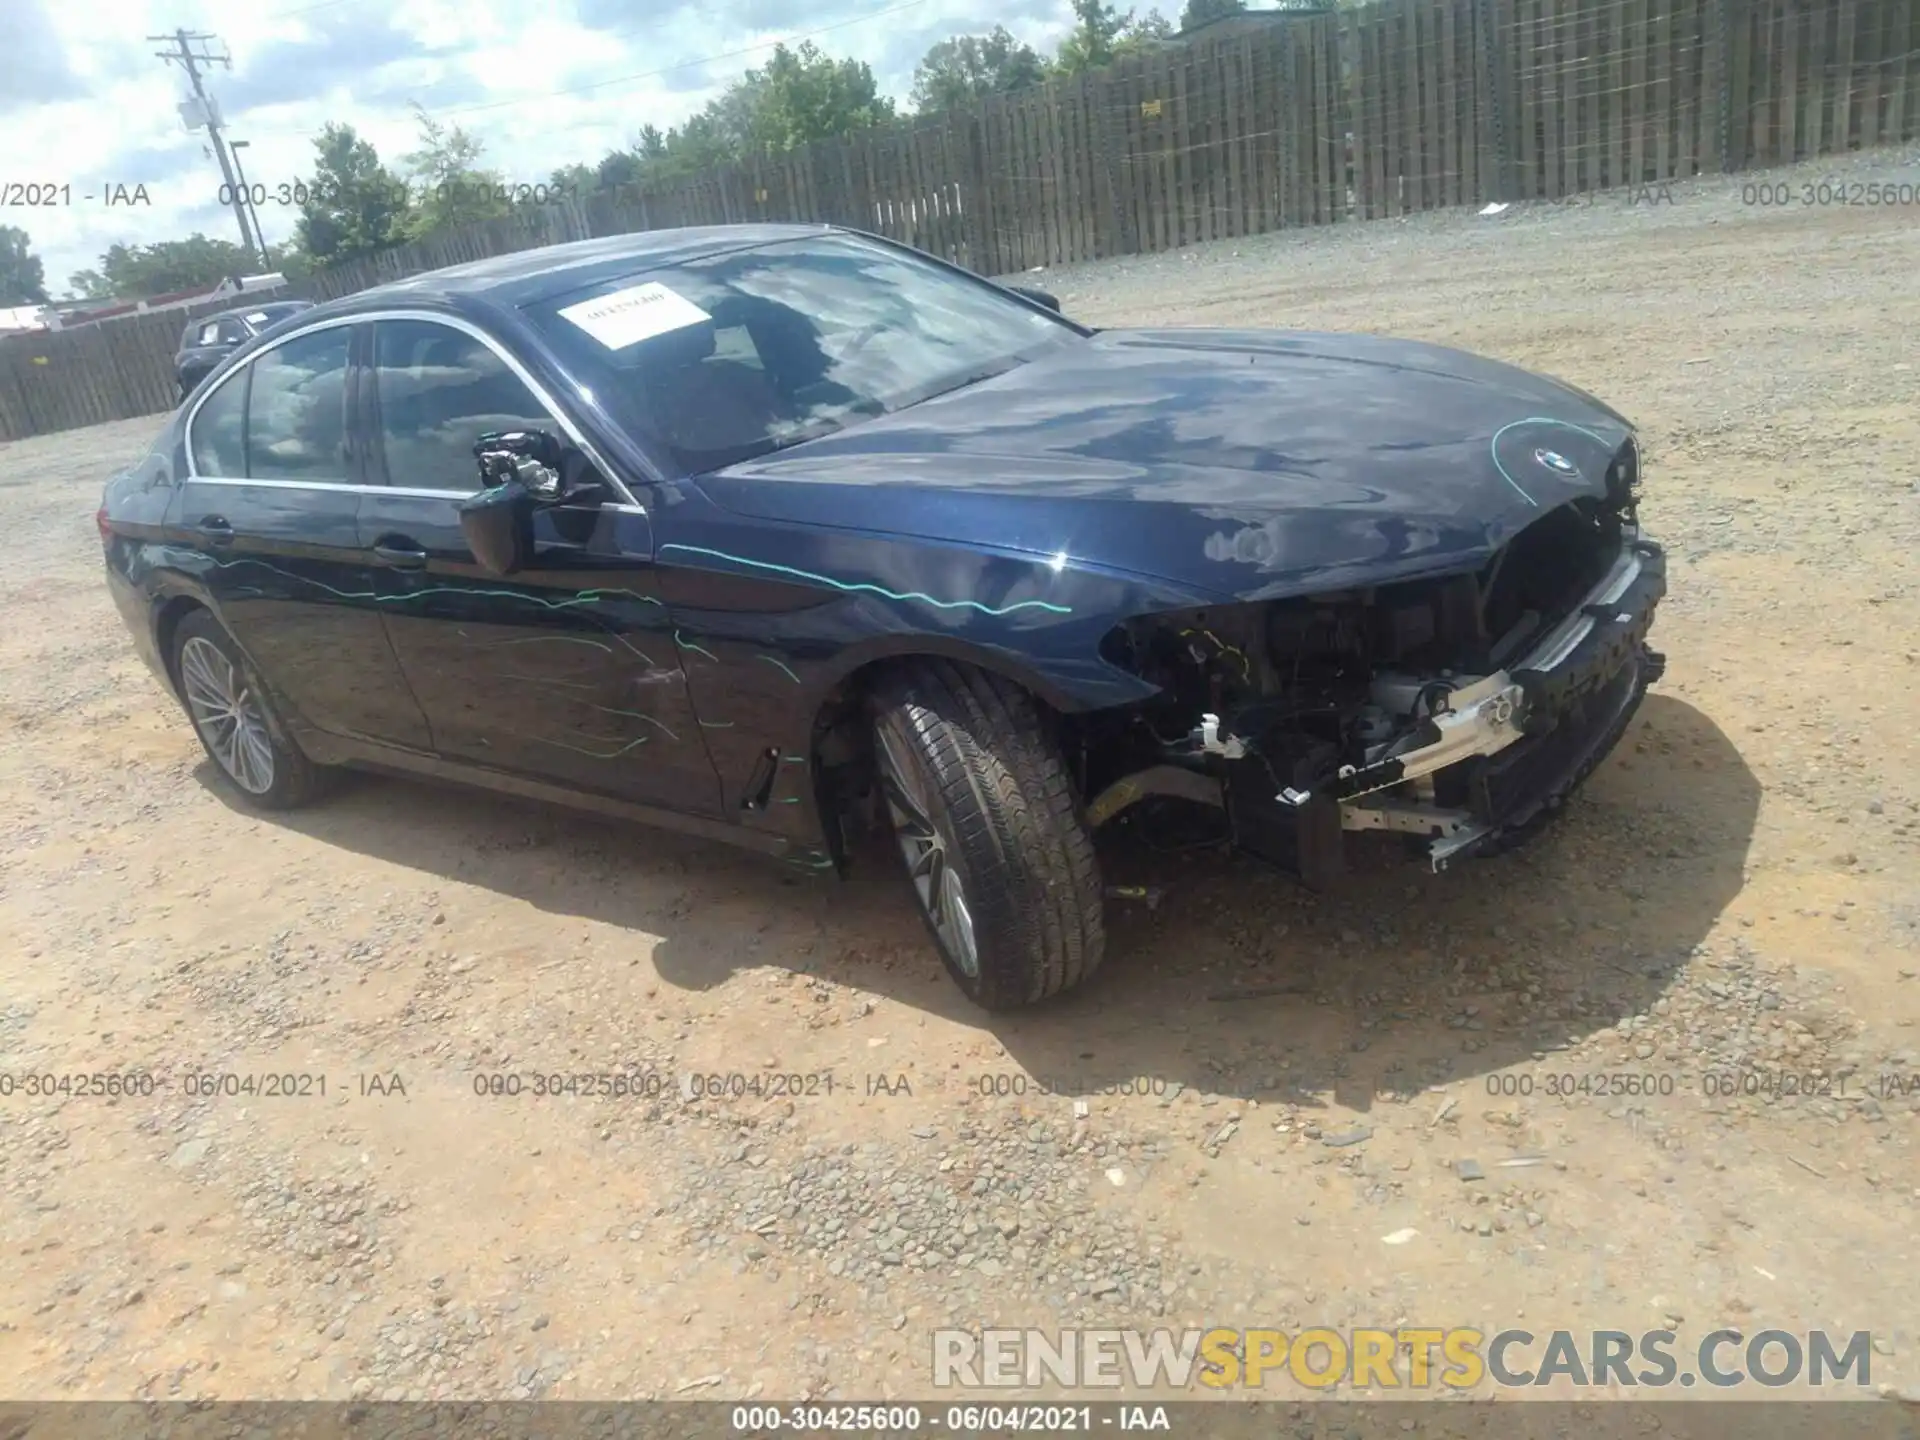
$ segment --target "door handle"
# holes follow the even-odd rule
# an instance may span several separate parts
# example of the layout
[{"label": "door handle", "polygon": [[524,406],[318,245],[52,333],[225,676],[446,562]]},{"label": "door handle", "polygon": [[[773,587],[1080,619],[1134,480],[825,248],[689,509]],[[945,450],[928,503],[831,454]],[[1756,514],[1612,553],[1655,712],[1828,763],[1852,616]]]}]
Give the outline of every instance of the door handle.
[{"label": "door handle", "polygon": [[373,546],[373,553],[380,562],[393,568],[404,569],[424,568],[428,561],[427,551],[403,537],[386,537]]},{"label": "door handle", "polygon": [[230,522],[221,516],[215,515],[204,517],[197,527],[202,537],[210,544],[220,546],[231,544],[234,538],[234,531]]}]

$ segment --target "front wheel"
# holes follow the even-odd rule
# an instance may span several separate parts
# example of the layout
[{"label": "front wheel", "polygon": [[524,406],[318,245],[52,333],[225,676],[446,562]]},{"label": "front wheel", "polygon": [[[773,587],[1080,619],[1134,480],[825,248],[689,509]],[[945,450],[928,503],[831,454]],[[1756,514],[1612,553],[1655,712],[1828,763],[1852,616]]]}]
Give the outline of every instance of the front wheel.
[{"label": "front wheel", "polygon": [[199,610],[182,620],[174,637],[174,671],[185,707],[196,732],[229,792],[251,809],[284,810],[301,806],[321,794],[331,773],[316,766],[299,750],[271,703],[265,687],[229,635],[209,613]]},{"label": "front wheel", "polygon": [[875,696],[873,737],[878,782],[921,911],[950,975],[972,1001],[991,1011],[1013,1010],[1070,989],[1095,972],[1104,953],[1102,888],[1089,832],[1079,812],[1064,763],[1031,698],[1016,686],[984,671],[948,661],[923,661],[895,675]]}]

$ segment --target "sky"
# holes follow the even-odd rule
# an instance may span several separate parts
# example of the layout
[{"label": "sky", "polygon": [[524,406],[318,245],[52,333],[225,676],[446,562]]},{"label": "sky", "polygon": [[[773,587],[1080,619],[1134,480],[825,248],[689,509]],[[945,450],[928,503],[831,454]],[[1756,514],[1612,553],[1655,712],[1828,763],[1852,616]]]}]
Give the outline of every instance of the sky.
[{"label": "sky", "polygon": [[[183,28],[217,36],[206,48],[231,54],[231,67],[213,66],[205,83],[218,103],[248,180],[271,189],[313,173],[313,139],[327,121],[350,123],[391,165],[418,143],[412,103],[483,142],[483,162],[512,183],[544,181],[560,165],[595,161],[649,123],[664,129],[689,117],[747,68],[763,65],[776,43],[811,39],[828,53],[867,61],[884,91],[904,102],[918,58],[937,40],[1002,24],[1021,40],[1050,51],[1071,27],[1067,0],[689,0],[0,0],[0,200],[13,185],[67,186],[57,204],[0,208],[0,223],[26,229],[55,299],[67,293],[69,277],[116,243],[138,245],[200,233],[238,242],[238,222],[218,201],[221,176],[203,132],[187,132],[176,107],[190,93],[183,68],[157,58],[165,44],[145,38]],[[258,215],[269,244],[290,239],[298,210],[270,195]],[[111,202],[136,187],[144,185],[148,204]],[[1178,15],[1173,0],[1136,6]]]}]

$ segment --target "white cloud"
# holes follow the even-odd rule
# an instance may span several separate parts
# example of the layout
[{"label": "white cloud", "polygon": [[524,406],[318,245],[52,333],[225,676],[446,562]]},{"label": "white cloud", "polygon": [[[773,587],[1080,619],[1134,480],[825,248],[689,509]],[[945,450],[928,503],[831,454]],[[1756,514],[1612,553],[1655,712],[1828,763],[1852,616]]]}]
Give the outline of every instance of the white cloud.
[{"label": "white cloud", "polygon": [[[312,173],[312,139],[329,120],[352,124],[392,164],[418,140],[409,101],[462,126],[485,143],[485,161],[514,181],[535,182],[572,161],[593,163],[649,122],[664,128],[691,115],[779,41],[813,36],[828,53],[865,60],[888,92],[904,100],[918,56],[941,37],[990,27],[970,0],[285,0],[80,0],[0,0],[0,181],[35,180],[71,186],[71,204],[14,211],[0,219],[28,230],[54,295],[113,243],[143,244],[193,233],[238,239],[237,221],[219,202],[220,173],[201,135],[187,134],[175,108],[189,92],[181,66],[161,62],[147,36],[172,30],[185,7],[190,29],[213,33],[233,64],[210,69],[205,83],[223,108],[228,137],[249,142],[239,156],[249,181],[271,187]],[[1050,50],[1072,23],[1068,0],[1009,0],[997,19],[1025,41]],[[288,238],[297,212],[271,198],[258,212],[269,242]],[[144,184],[152,204],[145,208],[108,207],[98,198],[107,186]]]}]

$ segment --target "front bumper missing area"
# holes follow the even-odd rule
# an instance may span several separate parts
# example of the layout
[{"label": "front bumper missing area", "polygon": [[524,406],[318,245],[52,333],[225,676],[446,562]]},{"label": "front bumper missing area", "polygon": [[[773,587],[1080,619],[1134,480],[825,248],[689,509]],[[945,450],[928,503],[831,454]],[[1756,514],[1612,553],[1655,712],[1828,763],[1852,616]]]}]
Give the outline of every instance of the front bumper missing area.
[{"label": "front bumper missing area", "polygon": [[[1561,803],[1610,752],[1665,664],[1645,643],[1658,604],[1665,594],[1665,555],[1658,545],[1635,534],[1627,537],[1612,567],[1573,611],[1514,666],[1459,686],[1409,747],[1362,767],[1344,766],[1334,784],[1342,830],[1384,830],[1425,838],[1434,870],[1525,828]],[[1311,798],[1294,790],[1279,795],[1281,805],[1303,805]]]}]

